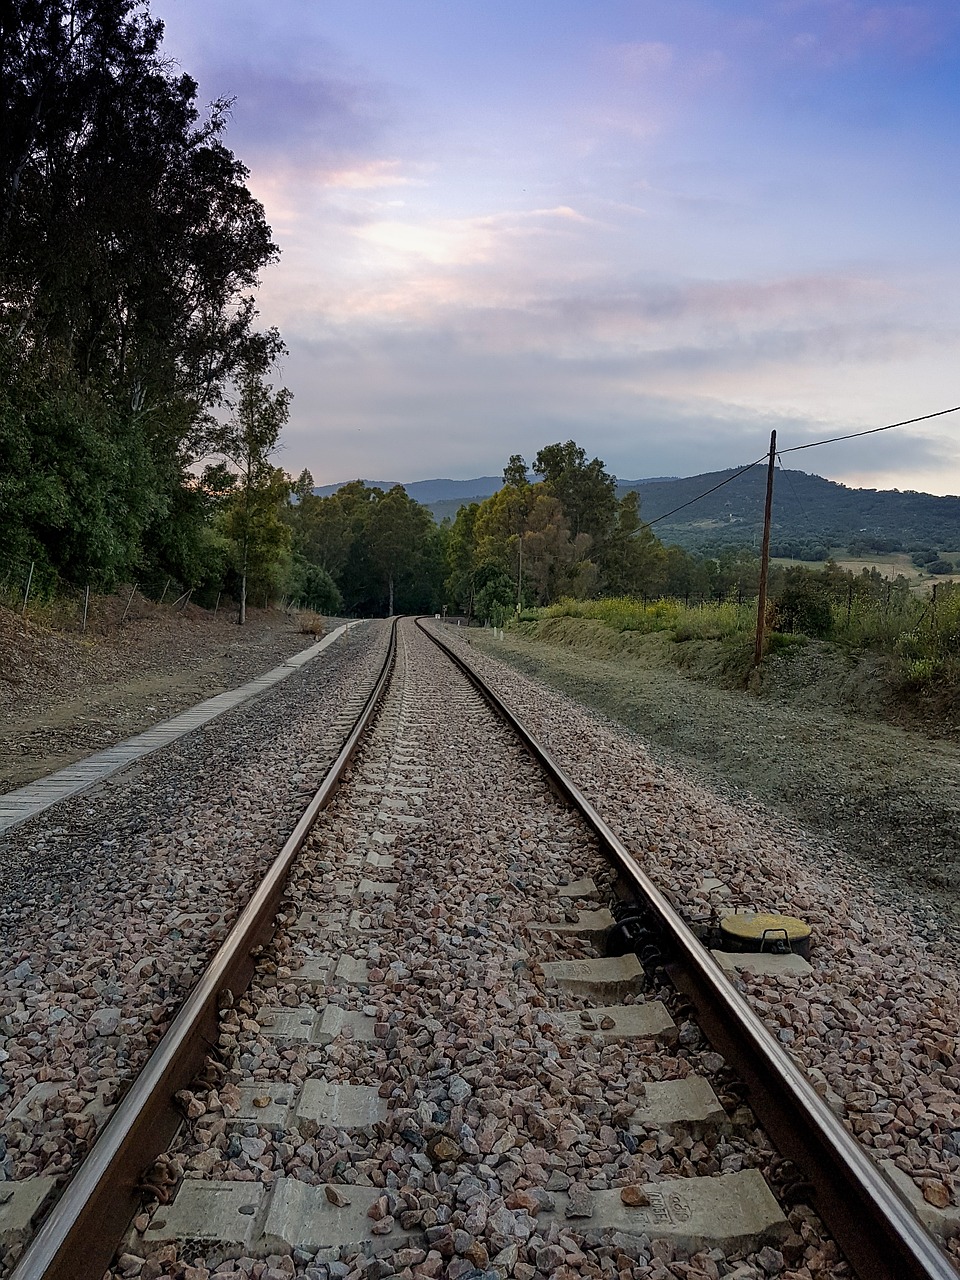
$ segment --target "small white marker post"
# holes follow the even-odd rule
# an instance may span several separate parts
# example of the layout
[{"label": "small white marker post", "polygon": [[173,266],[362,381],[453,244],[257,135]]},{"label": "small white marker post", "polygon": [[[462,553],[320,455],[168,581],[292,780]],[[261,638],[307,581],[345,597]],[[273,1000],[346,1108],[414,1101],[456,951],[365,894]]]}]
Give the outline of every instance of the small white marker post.
[{"label": "small white marker post", "polygon": [[31,561],[27,582],[24,594],[24,600],[20,616],[25,617],[27,608],[35,565],[35,561]]}]

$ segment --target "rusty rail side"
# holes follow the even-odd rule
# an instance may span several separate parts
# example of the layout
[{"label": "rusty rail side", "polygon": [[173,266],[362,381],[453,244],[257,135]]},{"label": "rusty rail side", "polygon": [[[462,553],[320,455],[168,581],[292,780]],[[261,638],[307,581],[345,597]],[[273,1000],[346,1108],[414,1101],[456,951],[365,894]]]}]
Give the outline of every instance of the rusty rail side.
[{"label": "rusty rail side", "polygon": [[218,1013],[225,993],[242,994],[253,976],[258,949],[272,937],[278,908],[290,869],[322,810],[330,803],[387,686],[396,656],[396,623],[393,619],[385,660],[371,693],[329,771],[274,862],[131,1087],[117,1107],[68,1186],[18,1262],[8,1280],[101,1280],[123,1234],[139,1207],[138,1186],[146,1170],[169,1145],[182,1119],[175,1102],[176,1093],[190,1084],[202,1067],[205,1055],[218,1039]]},{"label": "rusty rail side", "polygon": [[594,832],[606,854],[638,893],[665,941],[665,950],[673,959],[669,973],[678,988],[692,1000],[701,1026],[747,1087],[751,1107],[782,1154],[791,1159],[814,1189],[814,1206],[861,1280],[957,1280],[958,1272],[897,1191],[819,1097],[795,1062],[786,1054],[700,942],[590,802],[549,753],[461,656],[418,618],[419,629],[447,654],[501,719],[521,738],[561,795],[577,809]]}]

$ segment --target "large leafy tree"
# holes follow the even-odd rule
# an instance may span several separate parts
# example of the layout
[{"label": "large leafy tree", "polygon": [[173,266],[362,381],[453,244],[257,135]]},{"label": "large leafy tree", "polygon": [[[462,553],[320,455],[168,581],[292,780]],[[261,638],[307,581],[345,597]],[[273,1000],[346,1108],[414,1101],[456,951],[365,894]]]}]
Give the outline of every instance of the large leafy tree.
[{"label": "large leafy tree", "polygon": [[596,582],[596,569],[589,557],[591,537],[584,533],[572,538],[562,504],[551,494],[539,488],[534,492],[522,538],[522,593],[524,600],[541,605],[564,595],[582,597],[590,593]]},{"label": "large leafy tree", "polygon": [[473,600],[476,589],[475,574],[477,566],[475,526],[479,503],[469,503],[459,508],[452,524],[449,528],[446,545],[446,575],[444,586],[445,598],[453,604],[455,610],[462,610],[471,616],[473,609]]},{"label": "large leafy tree", "polygon": [[317,566],[335,582],[347,611],[370,614],[432,610],[438,607],[443,595],[446,531],[435,526],[428,509],[410,498],[401,485],[386,492],[357,480],[344,485],[328,497],[318,497],[305,485],[288,517],[293,528],[295,553],[306,563]]},{"label": "large leafy tree", "polygon": [[432,541],[430,535],[433,529],[432,517],[426,508],[409,497],[401,485],[395,485],[368,508],[363,535],[367,557],[385,592],[387,616],[393,615],[396,585],[401,576],[408,580],[421,569]]},{"label": "large leafy tree", "polygon": [[545,604],[567,594],[581,599],[602,590],[616,594],[653,596],[666,590],[695,589],[706,579],[690,558],[675,547],[667,551],[641,518],[636,492],[616,497],[616,482],[599,459],[588,460],[585,451],[574,442],[546,446],[537,453],[533,470],[544,479],[531,485],[523,456],[513,454],[504,470],[504,487],[481,503],[460,509],[449,535],[446,589],[451,603],[488,619],[498,618],[505,607],[506,583],[511,583],[513,605]]},{"label": "large leafy tree", "polygon": [[294,518],[294,526],[297,551],[308,561],[321,567],[335,579],[341,575],[348,560],[356,531],[354,520],[358,501],[364,501],[356,491],[365,489],[361,482],[357,481],[344,486],[334,494],[324,497],[316,496],[312,491],[300,497]]},{"label": "large leafy tree", "polygon": [[242,481],[235,487],[222,512],[220,526],[230,541],[232,566],[236,584],[233,589],[238,600],[238,624],[246,622],[247,596],[262,592],[264,604],[290,585],[292,565],[290,554],[290,530],[283,517],[289,495],[289,478],[282,469],[268,465],[259,471],[255,485],[248,485]]},{"label": "large leafy tree", "polygon": [[640,519],[639,500],[637,494],[631,490],[617,502],[615,522],[605,542],[603,564],[605,589],[612,595],[654,596],[662,591],[666,583],[667,559],[665,549],[649,527]]},{"label": "large leafy tree", "polygon": [[[145,545],[174,545],[168,529],[182,509],[181,491],[192,487],[189,465],[209,450],[215,409],[245,358],[255,313],[252,295],[261,268],[278,254],[260,206],[245,186],[247,171],[222,142],[228,104],[220,101],[201,117],[194,80],[173,72],[161,49],[163,25],[150,16],[143,0],[9,0],[0,7],[0,346],[5,392],[0,409],[0,473],[11,463],[24,468],[19,482],[4,486],[2,520],[24,552],[44,558],[69,576],[87,573],[107,581],[141,563]],[[46,444],[50,430],[59,435],[57,449]]]},{"label": "large leafy tree", "polygon": [[616,519],[616,478],[608,474],[602,461],[598,457],[588,461],[585,450],[571,440],[564,444],[556,443],[540,449],[532,467],[561,503],[574,537],[584,533],[592,537],[595,548],[602,548]]},{"label": "large leafy tree", "polygon": [[512,573],[515,581],[519,581],[522,571],[520,543],[534,498],[534,487],[525,483],[506,485],[479,505],[473,527],[478,563],[494,563],[507,573]]},{"label": "large leafy tree", "polygon": [[529,481],[527,465],[522,455],[514,454],[510,458],[503,471],[503,477],[504,485],[523,488]]}]

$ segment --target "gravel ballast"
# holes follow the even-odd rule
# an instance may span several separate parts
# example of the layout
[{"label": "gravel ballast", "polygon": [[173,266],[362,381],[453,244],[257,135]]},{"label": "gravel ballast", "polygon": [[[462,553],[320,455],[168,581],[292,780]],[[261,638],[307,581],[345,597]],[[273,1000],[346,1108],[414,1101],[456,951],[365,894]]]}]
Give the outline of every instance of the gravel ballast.
[{"label": "gravel ballast", "polygon": [[[564,901],[564,886],[593,876],[601,901],[610,901],[614,876],[580,819],[559,803],[533,762],[441,655],[404,622],[396,683],[345,787],[314,829],[289,885],[284,921],[247,994],[223,1013],[219,1048],[225,1071],[210,1063],[211,1078],[180,1098],[190,1121],[177,1147],[162,1158],[151,1177],[164,1187],[180,1181],[176,1199],[142,1215],[111,1275],[206,1280],[213,1275],[314,1280],[379,1280],[386,1276],[480,1280],[637,1276],[645,1280],[822,1279],[850,1274],[809,1213],[795,1210],[776,1241],[752,1246],[679,1248],[663,1237],[603,1232],[593,1222],[598,1198],[610,1193],[621,1205],[642,1204],[643,1186],[651,1181],[681,1188],[685,1179],[776,1172],[777,1156],[730,1090],[726,1065],[681,1013],[672,1040],[607,1038],[587,1010],[597,1001],[553,986],[544,964],[598,954],[583,938],[540,931],[601,905],[587,894]],[[290,1246],[247,1251],[176,1236],[179,1197],[213,1185],[239,1185],[254,1218],[296,1185],[337,1207],[364,1206],[369,1253]],[[681,1127],[630,1124],[652,1083],[711,1079],[734,1122],[694,1133]],[[305,1105],[340,1089],[357,1110],[339,1121]],[[619,999],[629,1007],[644,997],[630,991]],[[583,1014],[579,1033],[563,1021]]]},{"label": "gravel ballast", "polygon": [[[745,976],[737,982],[779,1041],[804,1066],[818,1091],[875,1157],[892,1160],[913,1179],[930,1205],[960,1205],[960,967],[940,913],[905,883],[899,896],[886,885],[879,893],[870,874],[760,804],[744,797],[733,802],[653,757],[642,739],[479,650],[450,627],[445,633],[558,760],[625,841],[660,888],[668,892],[684,915],[701,917],[712,910],[771,910],[801,917],[813,926],[812,976],[804,978]],[[955,1238],[948,1247],[960,1258]]]},{"label": "gravel ballast", "polygon": [[0,1118],[3,1122],[0,1181],[42,1175],[61,1177],[70,1171],[126,1084],[137,1071],[297,820],[343,739],[342,719],[375,679],[386,644],[387,624],[372,623],[352,631],[286,681],[85,793],[8,832],[0,848],[2,942],[0,946]]}]

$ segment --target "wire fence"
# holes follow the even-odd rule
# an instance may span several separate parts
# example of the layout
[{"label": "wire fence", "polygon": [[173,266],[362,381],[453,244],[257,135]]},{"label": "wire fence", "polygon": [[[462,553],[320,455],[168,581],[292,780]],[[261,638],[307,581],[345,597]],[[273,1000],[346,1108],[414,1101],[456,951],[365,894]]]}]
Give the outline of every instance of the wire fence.
[{"label": "wire fence", "polygon": [[[155,582],[130,582],[120,585],[111,593],[104,593],[94,579],[82,585],[67,581],[50,566],[38,561],[6,555],[0,551],[0,604],[24,619],[61,631],[101,634],[155,615],[159,605],[166,612],[185,612],[190,603],[198,603],[193,590],[171,577],[166,577],[159,588]],[[214,615],[235,607],[232,597],[217,591],[214,599],[202,601]]]}]

